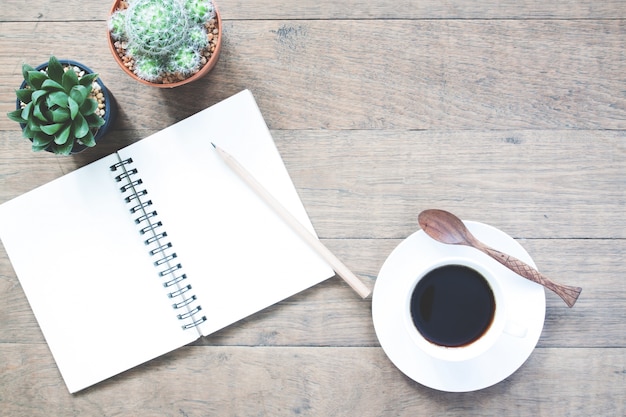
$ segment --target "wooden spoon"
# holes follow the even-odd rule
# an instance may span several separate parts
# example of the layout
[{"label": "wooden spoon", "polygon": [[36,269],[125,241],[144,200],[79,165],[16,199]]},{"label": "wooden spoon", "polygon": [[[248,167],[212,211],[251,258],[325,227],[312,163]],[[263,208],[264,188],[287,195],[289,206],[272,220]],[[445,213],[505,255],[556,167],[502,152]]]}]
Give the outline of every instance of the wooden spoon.
[{"label": "wooden spoon", "polygon": [[490,256],[508,268],[525,278],[542,285],[560,296],[570,308],[574,305],[583,288],[558,284],[549,279],[532,267],[518,259],[485,245],[473,236],[460,219],[453,214],[443,210],[432,209],[421,212],[418,217],[418,221],[421,227],[427,235],[440,242],[448,244],[464,245],[476,248]]}]

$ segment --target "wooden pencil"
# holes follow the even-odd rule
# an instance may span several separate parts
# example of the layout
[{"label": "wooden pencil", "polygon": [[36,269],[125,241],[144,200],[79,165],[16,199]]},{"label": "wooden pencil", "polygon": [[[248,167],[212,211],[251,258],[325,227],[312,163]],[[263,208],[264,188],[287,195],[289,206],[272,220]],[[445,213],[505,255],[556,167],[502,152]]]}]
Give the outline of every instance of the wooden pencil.
[{"label": "wooden pencil", "polygon": [[371,290],[353,273],[312,233],[299,222],[272,194],[255,179],[253,175],[240,164],[236,159],[221,148],[212,143],[212,144],[223,161],[281,217],[286,223],[320,255],[347,284],[363,298],[367,298],[371,294]]}]

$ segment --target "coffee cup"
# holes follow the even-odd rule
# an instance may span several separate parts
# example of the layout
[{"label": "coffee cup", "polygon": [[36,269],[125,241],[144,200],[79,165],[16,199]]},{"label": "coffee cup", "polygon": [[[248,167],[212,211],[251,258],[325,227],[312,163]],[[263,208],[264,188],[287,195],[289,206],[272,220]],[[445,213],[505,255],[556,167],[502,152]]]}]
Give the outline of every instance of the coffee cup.
[{"label": "coffee cup", "polygon": [[434,358],[446,361],[464,361],[477,357],[488,350],[505,334],[519,338],[526,336],[526,328],[510,320],[507,314],[507,300],[498,277],[487,264],[468,257],[457,256],[440,259],[423,267],[412,280],[408,280],[404,309],[405,324],[410,336],[420,349]]}]

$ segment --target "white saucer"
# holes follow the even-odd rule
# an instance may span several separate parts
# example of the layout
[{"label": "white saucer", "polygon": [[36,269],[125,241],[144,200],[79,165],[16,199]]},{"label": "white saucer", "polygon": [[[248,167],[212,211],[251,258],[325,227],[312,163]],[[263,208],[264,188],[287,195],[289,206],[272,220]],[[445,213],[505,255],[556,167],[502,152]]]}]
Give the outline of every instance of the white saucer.
[{"label": "white saucer", "polygon": [[[410,378],[421,384],[434,389],[451,392],[463,392],[479,390],[498,383],[512,374],[527,360],[539,340],[545,319],[545,291],[543,287],[519,276],[478,250],[464,246],[448,245],[437,242],[420,230],[401,242],[388,257],[381,269],[373,290],[372,309],[374,327],[382,348],[394,365]],[[472,257],[475,261],[487,265],[501,280],[502,291],[506,300],[509,319],[527,328],[525,337],[511,336],[505,333],[483,354],[465,361],[446,361],[432,357],[419,348],[410,336],[405,324],[405,304],[407,283],[414,280],[420,270],[436,261],[451,256]],[[534,262],[522,246],[504,232],[482,223],[465,221],[466,225],[477,238],[488,245],[511,255],[533,266]]]}]

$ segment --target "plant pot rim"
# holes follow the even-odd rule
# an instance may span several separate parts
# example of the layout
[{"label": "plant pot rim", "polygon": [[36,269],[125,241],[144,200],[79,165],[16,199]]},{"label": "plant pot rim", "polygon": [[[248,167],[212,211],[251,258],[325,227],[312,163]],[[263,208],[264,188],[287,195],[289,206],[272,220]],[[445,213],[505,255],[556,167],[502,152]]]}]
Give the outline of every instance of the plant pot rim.
[{"label": "plant pot rim", "polygon": [[[215,49],[209,60],[198,72],[183,80],[171,83],[155,83],[139,78],[135,73],[125,66],[118,54],[108,28],[106,33],[108,46],[116,62],[125,73],[139,83],[153,87],[166,89],[173,88],[187,84],[197,80],[201,78],[211,71],[217,62],[221,51],[222,37],[222,23],[221,16],[215,1],[212,2],[215,9],[215,17],[218,30],[218,37]],[[114,0],[109,12],[109,18],[117,9],[121,0]]]},{"label": "plant pot rim", "polygon": [[[99,127],[94,135],[94,139],[97,145],[99,141],[110,129],[114,121],[117,110],[117,104],[113,96],[103,82],[98,76],[95,81],[100,85],[102,93],[104,94],[105,100],[105,107],[106,111],[104,116],[105,124]],[[63,65],[77,66],[87,73],[95,73],[89,67],[77,61],[69,59],[57,59]],[[89,148],[86,145],[75,143],[71,150],[70,155],[78,154]],[[36,70],[39,71],[48,67],[50,61],[47,61],[35,67]],[[16,97],[16,109],[21,108],[21,101]],[[20,85],[21,89],[25,88],[27,84],[25,79]],[[56,154],[55,152],[46,148],[45,151],[51,153]],[[25,125],[20,122],[20,128],[24,129]],[[28,139],[32,141],[32,137]]]}]

